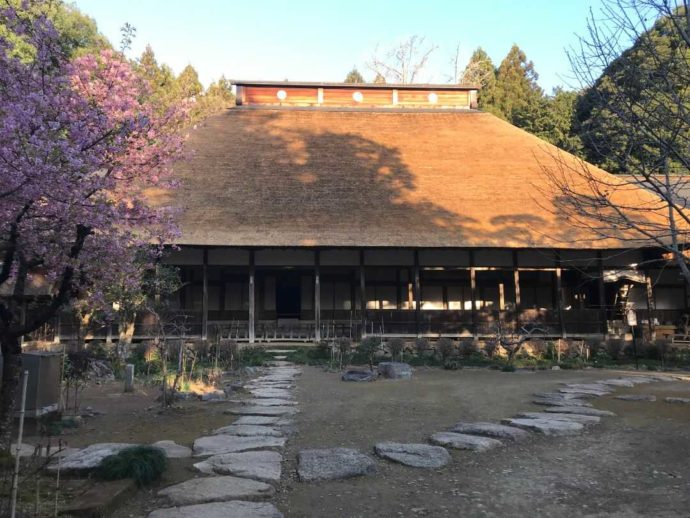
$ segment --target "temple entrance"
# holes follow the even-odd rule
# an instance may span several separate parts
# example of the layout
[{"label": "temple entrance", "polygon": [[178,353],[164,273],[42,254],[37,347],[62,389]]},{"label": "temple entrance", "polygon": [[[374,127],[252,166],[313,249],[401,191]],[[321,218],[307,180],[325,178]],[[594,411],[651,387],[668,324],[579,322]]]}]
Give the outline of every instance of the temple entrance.
[{"label": "temple entrance", "polygon": [[279,273],[276,280],[276,315],[278,319],[299,319],[301,310],[301,278],[298,272],[289,271]]}]

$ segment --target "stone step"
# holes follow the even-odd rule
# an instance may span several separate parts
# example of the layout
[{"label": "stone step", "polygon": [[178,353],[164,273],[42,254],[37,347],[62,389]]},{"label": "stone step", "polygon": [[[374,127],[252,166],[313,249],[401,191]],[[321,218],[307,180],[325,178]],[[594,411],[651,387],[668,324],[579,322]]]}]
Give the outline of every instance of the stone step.
[{"label": "stone step", "polygon": [[148,515],[148,518],[282,518],[283,514],[272,504],[264,502],[252,502],[233,500],[234,501],[209,503],[155,510]]},{"label": "stone step", "polygon": [[472,435],[463,433],[451,432],[439,432],[431,436],[430,440],[433,444],[458,449],[472,450],[478,452],[483,452],[493,448],[504,445],[501,441],[492,438]]},{"label": "stone step", "polygon": [[575,422],[552,419],[538,419],[518,418],[502,419],[503,424],[517,427],[551,436],[560,436],[575,435],[581,433],[584,429],[584,425]]},{"label": "stone step", "polygon": [[377,455],[383,458],[412,467],[423,468],[439,468],[449,463],[451,459],[449,452],[444,448],[440,446],[434,446],[426,444],[413,444],[389,442],[381,442],[374,445],[374,450]]},{"label": "stone step", "polygon": [[79,495],[64,507],[60,508],[60,514],[66,514],[70,516],[83,516],[88,517],[109,515],[120,502],[136,491],[136,485],[132,479],[97,482],[91,487],[83,493]]},{"label": "stone step", "polygon": [[278,452],[268,451],[251,451],[246,452],[215,455],[199,463],[194,464],[194,467],[203,473],[211,474],[232,475],[251,479],[269,483],[276,483],[280,481],[282,456]]},{"label": "stone step", "polygon": [[455,424],[451,429],[452,432],[489,437],[499,439],[506,439],[512,441],[517,441],[525,439],[530,436],[529,432],[519,428],[488,422],[461,422]]},{"label": "stone step", "polygon": [[286,442],[286,437],[280,437],[258,436],[251,437],[220,434],[197,438],[194,442],[193,451],[195,457],[204,456],[208,456],[225,453],[233,453],[251,450],[266,449],[280,449],[284,447]]},{"label": "stone step", "polygon": [[275,489],[267,483],[233,476],[213,476],[192,479],[166,488],[158,492],[158,495],[163,497],[171,504],[176,506],[214,502],[221,502],[238,499],[247,500],[262,500],[272,497],[275,493]]}]

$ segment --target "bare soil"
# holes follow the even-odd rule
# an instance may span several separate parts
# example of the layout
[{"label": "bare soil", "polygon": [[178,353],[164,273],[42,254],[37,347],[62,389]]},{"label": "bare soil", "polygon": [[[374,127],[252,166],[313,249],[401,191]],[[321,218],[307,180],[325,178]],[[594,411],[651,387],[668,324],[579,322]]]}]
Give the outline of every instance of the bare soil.
[{"label": "bare soil", "polygon": [[[618,389],[615,394],[633,393],[657,395],[657,402],[620,401],[608,396],[595,400],[595,407],[615,411],[619,417],[602,419],[602,424],[576,437],[535,437],[527,441],[484,453],[452,451],[453,463],[439,470],[419,470],[379,460],[377,475],[342,481],[306,484],[295,479],[296,455],[300,449],[345,446],[370,452],[377,441],[425,442],[430,434],[446,429],[459,420],[499,420],[521,411],[540,409],[530,403],[534,392],[551,391],[563,382],[582,382],[637,373],[606,370],[501,372],[484,369],[446,371],[436,368],[417,368],[413,380],[381,380],[371,383],[341,383],[339,374],[305,366],[296,391],[300,406],[297,435],[288,442],[283,478],[274,501],[287,517],[512,516],[676,517],[690,515],[690,405],[673,405],[662,401],[665,396],[690,397],[690,380],[653,383]],[[86,419],[83,426],[62,438],[71,446],[78,447],[99,442],[149,443],[166,438],[190,446],[194,439],[232,421],[232,417],[222,413],[227,404],[190,401],[161,414],[157,387],[138,385],[135,394],[123,394],[121,381],[89,386],[84,393],[82,407],[90,406],[106,414]],[[194,476],[193,459],[175,459],[159,484],[139,491],[112,514],[115,518],[144,517],[161,502],[154,496],[159,488]],[[27,436],[26,443],[38,440]]]},{"label": "bare soil", "polygon": [[602,419],[602,424],[576,437],[533,437],[529,441],[484,453],[452,451],[453,462],[440,470],[419,470],[380,460],[376,476],[314,484],[299,483],[294,474],[296,452],[304,448],[347,446],[370,452],[377,441],[424,442],[431,433],[446,429],[458,420],[499,420],[525,410],[539,410],[531,401],[533,392],[554,390],[560,382],[584,382],[631,373],[595,370],[577,371],[522,371],[506,373],[482,369],[447,371],[436,369],[416,369],[414,380],[382,380],[372,383],[340,383],[338,375],[307,366],[297,388],[301,407],[298,436],[289,442],[285,475],[277,503],[286,516],[305,517],[494,516],[613,516],[617,517],[690,515],[690,406],[664,403],[664,396],[690,397],[690,382],[663,382],[619,389],[616,393],[655,394],[658,402],[635,402],[615,400],[610,395],[596,400],[595,407],[615,411],[619,417]]}]

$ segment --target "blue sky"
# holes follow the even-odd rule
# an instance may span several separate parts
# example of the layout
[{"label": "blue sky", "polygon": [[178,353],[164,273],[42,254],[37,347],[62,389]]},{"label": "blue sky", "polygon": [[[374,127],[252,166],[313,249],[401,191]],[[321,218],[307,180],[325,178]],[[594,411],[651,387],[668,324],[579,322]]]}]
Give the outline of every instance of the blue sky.
[{"label": "blue sky", "polygon": [[96,20],[101,31],[117,46],[120,40],[120,28],[126,21],[137,28],[137,35],[129,55],[138,56],[147,44],[151,44],[159,60],[168,64],[177,72],[190,63],[196,68],[204,85],[222,75],[234,79],[341,81],[354,64],[369,81],[374,76],[365,66],[376,46],[384,50],[412,34],[422,35],[438,46],[421,81],[446,82],[452,73],[451,59],[459,43],[463,64],[476,47],[483,46],[497,65],[513,43],[517,43],[535,64],[541,86],[549,93],[554,86],[572,84],[565,50],[576,42],[576,34],[584,34],[589,7],[597,10],[600,0],[479,0],[390,1],[268,0],[256,1],[200,0],[76,0],[76,6]]}]

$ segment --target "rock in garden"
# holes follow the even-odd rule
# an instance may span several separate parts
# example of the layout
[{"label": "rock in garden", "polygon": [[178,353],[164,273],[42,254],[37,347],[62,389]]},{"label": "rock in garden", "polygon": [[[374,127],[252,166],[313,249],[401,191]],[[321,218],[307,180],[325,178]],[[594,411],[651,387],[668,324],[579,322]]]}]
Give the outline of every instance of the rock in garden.
[{"label": "rock in garden", "polygon": [[412,368],[409,364],[400,362],[380,362],[378,365],[378,371],[381,376],[388,379],[412,379]]},{"label": "rock in garden", "polygon": [[568,399],[546,398],[537,398],[532,401],[535,404],[545,406],[561,406],[588,407],[592,407],[592,404],[585,401],[580,400],[576,399]]},{"label": "rock in garden", "polygon": [[535,412],[525,412],[519,413],[516,417],[520,418],[537,419],[545,419],[547,420],[552,419],[576,422],[586,426],[600,423],[601,418],[597,416],[592,416],[579,414],[559,413]]},{"label": "rock in garden", "polygon": [[220,434],[216,435],[201,437],[195,440],[193,447],[194,456],[207,456],[225,453],[231,453],[251,450],[271,448],[284,448],[287,439],[283,437],[269,437],[265,436],[257,437],[245,437]]},{"label": "rock in garden", "polygon": [[288,390],[283,389],[263,388],[256,388],[254,389],[250,389],[250,393],[256,398],[275,399],[282,399],[284,400],[291,399],[295,396]]},{"label": "rock in garden", "polygon": [[612,391],[611,387],[598,383],[589,383],[585,384],[577,383],[566,383],[563,385],[567,388],[579,390],[592,391],[602,392],[609,393]]},{"label": "rock in garden", "polygon": [[593,389],[577,388],[566,388],[568,387],[559,389],[559,392],[566,394],[589,395],[587,396],[598,397],[603,396],[608,394],[612,391],[604,390]]},{"label": "rock in garden", "polygon": [[503,445],[496,439],[454,432],[440,432],[431,436],[430,441],[435,444],[456,449],[463,449],[481,452]]},{"label": "rock in garden", "polygon": [[224,413],[236,415],[247,415],[270,416],[278,416],[295,414],[299,411],[293,406],[267,406],[245,405],[236,408],[225,410]]},{"label": "rock in garden", "polygon": [[[105,457],[113,455],[126,448],[137,446],[136,444],[118,443],[97,443],[89,446],[61,459],[59,468],[61,472],[69,472],[86,471],[95,469]],[[54,461],[46,468],[50,471],[58,471],[58,462]]]},{"label": "rock in garden", "polygon": [[565,421],[553,419],[548,420],[544,419],[510,418],[512,419],[504,419],[502,422],[507,425],[514,426],[541,433],[545,435],[556,436],[575,435],[581,433],[584,429],[584,425],[571,421]]},{"label": "rock in garden", "polygon": [[449,452],[445,448],[438,446],[433,446],[426,444],[410,444],[390,442],[381,442],[374,446],[375,453],[379,456],[411,467],[428,468],[439,468],[446,465],[451,459]]},{"label": "rock in garden", "polygon": [[279,426],[293,425],[293,420],[279,416],[262,416],[244,415],[246,416],[241,416],[232,424],[237,425],[256,425]]},{"label": "rock in garden", "polygon": [[209,392],[202,393],[200,397],[201,401],[220,401],[225,400],[227,396],[226,397],[225,391],[221,390],[217,390]]},{"label": "rock in garden", "polygon": [[667,403],[686,404],[690,404],[690,398],[676,397],[666,397],[665,400]]},{"label": "rock in garden", "polygon": [[257,425],[240,425],[235,424],[217,429],[212,433],[217,434],[222,434],[242,436],[262,436],[283,437],[284,433],[280,430],[269,426]]},{"label": "rock in garden", "polygon": [[616,415],[615,413],[609,411],[592,408],[582,407],[566,407],[561,406],[559,407],[549,407],[544,409],[545,412],[550,413],[559,413],[576,414],[592,416],[605,417],[612,417]]},{"label": "rock in garden", "polygon": [[270,398],[260,398],[257,399],[231,400],[230,403],[235,404],[239,404],[252,406],[293,406],[297,405],[297,402],[290,400]]},{"label": "rock in garden", "polygon": [[168,458],[187,458],[192,456],[192,450],[186,446],[180,445],[170,440],[164,440],[151,444],[151,446],[162,449],[165,453]]},{"label": "rock in garden", "polygon": [[194,464],[194,467],[203,473],[211,474],[232,475],[272,483],[280,481],[282,456],[278,452],[270,451],[248,451],[250,452],[233,453],[216,455],[209,458],[202,462]]},{"label": "rock in garden", "polygon": [[573,400],[578,401],[582,399],[589,399],[598,397],[590,394],[574,393],[548,392],[544,392],[540,393],[535,393],[534,396],[538,398],[555,398],[567,400]]},{"label": "rock in garden", "polygon": [[656,396],[652,395],[638,394],[627,394],[623,395],[615,396],[615,399],[627,401],[641,401],[652,402],[656,401]]},{"label": "rock in garden", "polygon": [[274,505],[264,502],[230,501],[228,502],[217,502],[155,510],[148,515],[148,518],[283,518],[282,514]]},{"label": "rock in garden", "polygon": [[364,382],[372,381],[377,380],[378,374],[372,371],[348,370],[341,375],[341,381]]},{"label": "rock in garden", "polygon": [[607,385],[619,387],[633,387],[635,384],[628,379],[608,379],[597,382],[603,385]]},{"label": "rock in garden", "polygon": [[303,450],[298,454],[298,474],[301,481],[308,482],[349,478],[357,476],[373,474],[376,470],[375,462],[372,458],[356,450],[347,448]]},{"label": "rock in garden", "polygon": [[173,505],[185,505],[212,502],[221,502],[236,499],[259,500],[271,497],[276,492],[272,486],[263,482],[231,476],[214,476],[210,477],[195,478],[166,488],[158,492],[158,496],[163,496]]},{"label": "rock in garden", "polygon": [[453,432],[473,435],[477,435],[501,439],[506,439],[512,441],[518,441],[528,438],[530,434],[526,431],[519,428],[488,422],[458,422],[452,427],[451,431]]}]

